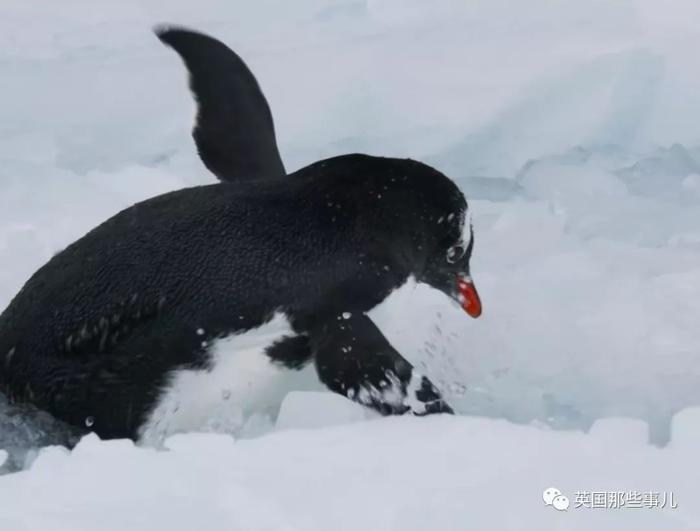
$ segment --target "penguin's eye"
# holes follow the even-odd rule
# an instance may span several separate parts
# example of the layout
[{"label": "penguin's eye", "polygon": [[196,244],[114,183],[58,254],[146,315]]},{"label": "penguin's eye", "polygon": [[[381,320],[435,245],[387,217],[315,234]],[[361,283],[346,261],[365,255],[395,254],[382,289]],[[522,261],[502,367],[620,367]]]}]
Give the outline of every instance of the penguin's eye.
[{"label": "penguin's eye", "polygon": [[466,251],[465,247],[463,245],[459,244],[451,247],[447,250],[447,254],[446,258],[448,263],[454,264],[463,257]]}]

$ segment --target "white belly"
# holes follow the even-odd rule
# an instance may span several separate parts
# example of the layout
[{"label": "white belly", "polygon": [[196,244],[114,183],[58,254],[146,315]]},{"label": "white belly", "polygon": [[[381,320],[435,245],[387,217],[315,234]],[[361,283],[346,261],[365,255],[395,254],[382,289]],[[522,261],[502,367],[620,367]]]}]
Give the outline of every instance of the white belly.
[{"label": "white belly", "polygon": [[301,370],[291,370],[273,362],[264,352],[267,347],[286,336],[296,336],[284,315],[276,314],[273,319],[258,328],[213,342],[209,349],[211,360],[209,369],[197,370],[176,370],[171,374],[170,379],[159,400],[140,431],[140,442],[150,445],[159,445],[171,434],[190,431],[220,431],[237,434],[254,414],[266,416],[272,421],[277,415],[282,400],[291,390],[306,390],[323,388],[311,363]]}]

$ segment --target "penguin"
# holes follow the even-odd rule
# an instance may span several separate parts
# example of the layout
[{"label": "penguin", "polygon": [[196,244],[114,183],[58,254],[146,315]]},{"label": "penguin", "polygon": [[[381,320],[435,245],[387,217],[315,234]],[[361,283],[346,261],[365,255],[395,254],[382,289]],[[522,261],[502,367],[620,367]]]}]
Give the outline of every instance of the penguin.
[{"label": "penguin", "polygon": [[252,73],[235,53],[214,38],[185,29],[159,29],[158,36],[181,55],[190,73],[190,85],[199,107],[193,134],[200,158],[221,182],[160,195],[123,210],[57,254],[29,279],[0,317],[0,388],[13,403],[30,403],[82,431],[93,431],[103,438],[128,438],[158,445],[168,434],[200,428],[199,421],[213,411],[253,411],[270,401],[279,403],[286,389],[275,384],[279,378],[298,384],[307,378],[382,414],[425,414],[453,412],[436,387],[399,354],[368,315],[405,285],[417,281],[438,289],[474,318],[481,314],[481,303],[469,272],[474,240],[466,199],[449,177],[418,161],[351,154],[320,161],[287,175],[278,150],[270,108]]},{"label": "penguin", "polygon": [[179,190],[142,201],[118,213],[51,258],[25,284],[0,317],[0,388],[12,401],[29,402],[69,424],[96,432],[100,437],[158,441],[171,433],[186,430],[196,413],[226,401],[226,391],[240,378],[246,379],[243,389],[268,369],[296,372],[311,366],[324,386],[384,415],[411,413],[419,415],[452,411],[435,386],[399,354],[367,315],[407,282],[425,283],[443,292],[474,318],[482,311],[469,268],[474,241],[465,198],[456,185],[439,171],[416,161],[351,154],[320,161],[282,178],[218,183]]}]

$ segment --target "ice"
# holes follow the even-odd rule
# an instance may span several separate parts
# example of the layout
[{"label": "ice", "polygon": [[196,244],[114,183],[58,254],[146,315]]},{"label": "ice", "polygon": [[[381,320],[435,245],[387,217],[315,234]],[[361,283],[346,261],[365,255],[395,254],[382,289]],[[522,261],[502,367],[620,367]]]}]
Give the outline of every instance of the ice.
[{"label": "ice", "polygon": [[624,447],[648,441],[648,425],[642,421],[629,419],[611,418],[606,418],[595,421],[590,431],[591,437],[604,440],[610,444],[615,444]]},{"label": "ice", "polygon": [[[0,306],[6,305],[30,274],[53,254],[103,220],[140,199],[185,186],[214,182],[197,158],[189,132],[194,112],[181,63],[148,30],[155,22],[181,23],[213,33],[234,47],[248,61],[269,98],[285,164],[290,171],[322,157],[352,151],[424,159],[455,178],[469,195],[476,236],[472,272],[485,309],[481,319],[471,320],[432,290],[419,286],[402,295],[403,312],[382,316],[391,343],[442,388],[461,417],[449,419],[394,419],[366,422],[357,407],[331,395],[289,394],[277,420],[252,416],[241,441],[211,434],[185,436],[167,453],[87,439],[72,454],[52,447],[27,472],[0,477],[0,529],[47,530],[224,528],[238,529],[357,529],[436,528],[691,529],[697,525],[697,480],[692,476],[700,400],[700,133],[700,71],[697,67],[698,2],[681,0],[670,7],[653,0],[579,2],[536,0],[521,4],[508,1],[322,0],[244,2],[164,0],[67,0],[58,4],[5,0],[0,7],[0,62],[3,102],[0,107]],[[572,497],[576,489],[675,490],[681,498],[679,510],[557,511],[541,505],[541,490],[553,485]],[[29,466],[41,446],[71,443],[71,431],[38,412],[20,412],[0,398],[0,446],[9,452],[4,470]]]},{"label": "ice", "polygon": [[[464,417],[393,418],[308,430],[281,431],[252,440],[233,441],[230,437],[212,433],[179,435],[168,440],[168,451],[139,448],[125,441],[101,442],[95,437],[84,438],[72,453],[51,448],[43,450],[29,471],[0,478],[1,528],[28,531],[65,530],[186,530],[196,526],[212,530],[327,530],[329,525],[340,531],[385,529],[418,530],[428,528],[458,530],[479,528],[513,530],[524,528],[580,530],[599,529],[670,530],[695,530],[700,513],[697,503],[697,472],[691,465],[697,448],[684,435],[697,424],[697,415],[675,419],[681,428],[673,446],[663,450],[648,446],[640,436],[616,438],[514,425],[504,421]],[[677,508],[631,508],[609,509],[576,507],[576,492],[606,491],[673,492]],[[571,499],[568,512],[560,513],[543,503],[542,491],[552,486]],[[626,420],[607,421],[607,434],[639,433]]]},{"label": "ice", "polygon": [[276,424],[276,429],[304,429],[317,428],[360,421],[375,417],[374,413],[360,405],[352,402],[341,396],[327,392],[294,391],[289,393],[282,402]]},{"label": "ice", "polygon": [[568,65],[551,76],[524,88],[513,103],[455,145],[435,156],[433,161],[454,176],[484,175],[499,176],[511,174],[534,153],[557,153],[573,145],[590,143],[628,145],[645,121],[653,101],[655,87],[661,80],[663,61],[647,51],[633,51],[616,54],[605,54],[572,66]]},{"label": "ice", "polygon": [[0,393],[0,446],[4,449],[0,453],[0,474],[5,472],[18,470],[30,464],[35,457],[38,448],[50,445],[71,445],[78,441],[75,430],[57,421],[47,413],[39,411],[29,406],[11,406],[4,396]]},{"label": "ice", "polygon": [[671,444],[673,448],[683,447],[685,444],[687,447],[696,446],[700,441],[700,408],[695,407],[686,409],[674,415],[672,426],[673,438]]}]

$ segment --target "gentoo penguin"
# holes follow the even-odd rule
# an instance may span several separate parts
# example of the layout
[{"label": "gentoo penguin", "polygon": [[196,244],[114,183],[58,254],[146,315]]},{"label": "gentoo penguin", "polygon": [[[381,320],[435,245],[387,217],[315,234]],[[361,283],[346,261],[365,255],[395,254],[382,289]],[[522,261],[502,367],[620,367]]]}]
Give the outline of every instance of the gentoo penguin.
[{"label": "gentoo penguin", "polygon": [[[429,284],[456,301],[470,316],[477,317],[482,309],[468,269],[474,241],[465,198],[450,178],[419,162],[354,154],[320,161],[286,176],[277,150],[269,108],[254,79],[241,60],[230,62],[222,51],[218,59],[246,75],[222,77],[234,92],[203,91],[202,86],[216,82],[215,70],[207,70],[203,84],[191,79],[200,106],[195,134],[201,157],[223,182],[161,195],[130,207],[102,224],[55,256],[31,277],[0,317],[0,387],[12,401],[30,402],[75,426],[96,432],[103,438],[127,437],[157,442],[169,433],[195,428],[203,413],[249,399],[263,375],[273,371],[295,374],[310,369],[331,390],[385,414],[452,412],[436,388],[394,349],[367,315],[404,284],[413,281]],[[243,132],[246,123],[258,124],[247,129],[267,142],[265,149],[249,159],[239,153],[248,139],[224,136],[228,126]],[[246,118],[201,110],[209,104],[233,110],[240,86],[254,88]],[[197,131],[221,131],[216,150],[198,137]],[[260,153],[276,153],[276,160],[259,161]],[[210,100],[202,94],[223,94]]]},{"label": "gentoo penguin", "polygon": [[74,426],[85,426],[104,438],[138,438],[151,430],[166,433],[171,425],[186,428],[178,414],[189,415],[203,394],[218,402],[241,375],[233,357],[220,357],[218,347],[230,340],[250,359],[295,371],[313,363],[321,381],[330,389],[385,414],[451,412],[435,387],[395,350],[366,314],[411,278],[430,285],[457,301],[469,315],[478,316],[481,307],[470,277],[469,262],[474,242],[463,194],[449,178],[418,161],[347,155],[320,161],[283,178],[205,185],[160,195],[123,210],[51,258],[27,282],[0,317],[0,386],[11,400],[28,401]]}]

